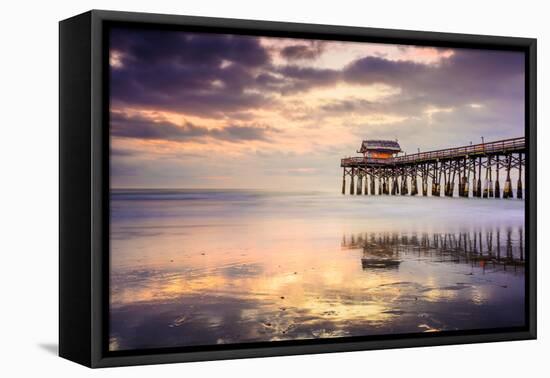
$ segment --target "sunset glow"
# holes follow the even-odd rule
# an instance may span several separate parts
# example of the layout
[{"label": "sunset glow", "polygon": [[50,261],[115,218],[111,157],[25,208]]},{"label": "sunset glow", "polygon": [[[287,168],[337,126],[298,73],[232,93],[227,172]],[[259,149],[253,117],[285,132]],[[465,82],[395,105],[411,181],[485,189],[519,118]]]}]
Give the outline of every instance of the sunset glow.
[{"label": "sunset glow", "polygon": [[218,188],[222,187],[243,188],[300,189],[315,187],[329,191],[338,185],[338,158],[354,153],[363,138],[398,139],[404,151],[412,152],[467,144],[484,136],[489,140],[521,136],[523,128],[524,81],[524,60],[519,53],[399,45],[173,32],[114,29],[111,36],[111,86],[112,186],[119,187]]}]

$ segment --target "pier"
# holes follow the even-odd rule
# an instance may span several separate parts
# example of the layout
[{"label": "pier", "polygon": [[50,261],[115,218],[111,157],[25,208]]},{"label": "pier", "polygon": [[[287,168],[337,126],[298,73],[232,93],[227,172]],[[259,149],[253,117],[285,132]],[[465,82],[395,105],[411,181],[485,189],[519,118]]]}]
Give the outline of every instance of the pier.
[{"label": "pier", "polygon": [[[460,197],[497,198],[524,198],[524,187],[521,174],[525,171],[525,156],[526,152],[525,137],[515,138],[412,154],[398,155],[402,151],[397,141],[364,140],[358,153],[362,152],[363,156],[342,158],[340,163],[343,169],[342,186],[342,194],[345,194],[349,184],[349,195],[402,195],[443,196],[452,197],[456,194]],[[514,186],[511,176],[512,171],[517,171],[517,178]]]}]

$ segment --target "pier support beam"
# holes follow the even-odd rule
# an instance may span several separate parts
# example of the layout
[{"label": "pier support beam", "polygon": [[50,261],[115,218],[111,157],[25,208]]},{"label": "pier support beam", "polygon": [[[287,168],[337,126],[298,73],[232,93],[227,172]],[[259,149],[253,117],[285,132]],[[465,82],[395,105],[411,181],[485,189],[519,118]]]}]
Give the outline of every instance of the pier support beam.
[{"label": "pier support beam", "polygon": [[370,195],[374,195],[376,194],[375,189],[375,179],[373,175],[371,175],[370,180]]},{"label": "pier support beam", "polygon": [[356,193],[357,195],[361,195],[362,193],[362,175],[359,174],[357,178],[357,188]]},{"label": "pier support beam", "polygon": [[[453,197],[454,193],[455,185],[455,178],[457,170],[457,167],[458,163],[455,163],[453,169],[451,180],[450,180],[449,197]],[[460,174],[459,172],[459,176],[460,178]]]},{"label": "pier support beam", "polygon": [[444,181],[444,196],[449,196],[450,188],[450,170],[448,173],[447,168],[443,167]]},{"label": "pier support beam", "polygon": [[497,154],[496,159],[496,179],[494,187],[494,197],[496,198],[500,198],[501,196],[500,191],[499,176],[500,166],[499,157]]},{"label": "pier support beam", "polygon": [[453,168],[451,174],[451,168],[449,168],[449,172],[445,175],[446,177],[445,190],[444,194],[448,197],[452,197],[454,192],[454,180],[455,172],[456,168]]},{"label": "pier support beam", "polygon": [[477,184],[476,163],[476,159],[474,158],[473,157],[472,162],[473,177],[472,184],[472,195],[473,197],[477,197]]},{"label": "pier support beam", "polygon": [[438,169],[438,163],[437,161],[434,165],[433,169],[432,188],[432,196],[440,196],[440,183],[441,175]]},{"label": "pier support beam", "polygon": [[427,178],[428,177],[424,176],[422,178],[422,194],[423,196],[427,196],[428,194],[428,185]]},{"label": "pier support beam", "polygon": [[478,178],[476,186],[476,196],[479,198],[481,198],[482,194],[481,179],[481,172],[482,164],[481,157],[479,157],[478,168]]},{"label": "pier support beam", "polygon": [[507,155],[509,156],[506,156],[506,165],[507,163],[506,170],[506,179],[503,192],[503,198],[507,199],[509,198],[513,198],[513,194],[512,189],[510,174],[511,166],[511,162],[512,158],[511,155]]},{"label": "pier support beam", "polygon": [[354,195],[355,194],[354,177],[355,173],[355,169],[353,167],[351,170],[350,188],[350,195]]},{"label": "pier support beam", "polygon": [[484,187],[483,196],[483,198],[490,198],[494,196],[492,185],[491,170],[492,172],[491,162],[491,158],[490,155],[487,159],[486,171]]},{"label": "pier support beam", "polygon": [[494,193],[492,177],[492,169],[491,158],[489,155],[488,160],[488,171],[489,169],[488,178],[488,194],[489,198],[493,198],[494,197]]},{"label": "pier support beam", "polygon": [[402,192],[402,187],[400,187],[399,182],[399,178],[396,174],[395,178],[396,192],[396,194],[401,194]]},{"label": "pier support beam", "polygon": [[518,156],[518,172],[517,191],[517,197],[515,198],[522,199],[523,197],[522,178],[522,157],[521,152]]},{"label": "pier support beam", "polygon": [[412,175],[411,182],[411,196],[414,196],[418,194],[417,178],[416,173]]},{"label": "pier support beam", "polygon": [[408,188],[408,183],[407,176],[405,175],[402,176],[401,194],[402,195],[406,195],[409,193]]},{"label": "pier support beam", "polygon": [[342,182],[342,195],[345,195],[345,189],[346,183],[345,176],[346,176],[345,172],[345,168],[344,167]]},{"label": "pier support beam", "polygon": [[487,165],[485,171],[485,178],[483,188],[483,198],[488,198],[489,196],[488,178],[489,166],[490,163],[488,159],[487,161]]},{"label": "pier support beam", "polygon": [[466,175],[464,175],[461,180],[461,197],[468,197],[469,195],[468,179],[467,179]]},{"label": "pier support beam", "polygon": [[440,184],[435,181],[433,182],[432,183],[432,196],[436,196],[439,197],[441,193],[440,188]]},{"label": "pier support beam", "polygon": [[464,197],[468,197],[469,195],[468,180],[469,182],[469,171],[467,172],[468,169],[467,164],[467,155],[462,162],[463,166],[463,170],[461,180],[460,178],[460,183],[459,196]]}]

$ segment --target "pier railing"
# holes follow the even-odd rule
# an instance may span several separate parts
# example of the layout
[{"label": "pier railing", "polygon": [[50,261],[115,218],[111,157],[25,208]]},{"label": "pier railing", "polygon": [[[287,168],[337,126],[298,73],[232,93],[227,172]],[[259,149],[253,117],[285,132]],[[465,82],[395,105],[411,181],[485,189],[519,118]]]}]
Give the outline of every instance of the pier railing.
[{"label": "pier railing", "polygon": [[454,158],[462,156],[512,152],[520,151],[525,149],[525,137],[518,137],[520,138],[515,138],[480,144],[451,148],[419,153],[392,158],[392,163],[405,163],[422,161],[439,159]]},{"label": "pier railing", "polygon": [[386,159],[375,158],[353,157],[348,157],[350,158],[345,158],[341,159],[341,162],[342,166],[347,165],[352,165],[364,163],[373,164],[389,164],[393,163],[394,158]]},{"label": "pier railing", "polygon": [[439,159],[450,159],[463,156],[467,156],[513,152],[523,151],[525,148],[525,137],[519,137],[504,140],[465,146],[436,150],[424,152],[384,159],[357,157],[350,157],[341,159],[341,166],[351,166],[360,164],[387,165],[412,163],[426,161],[431,161]]}]

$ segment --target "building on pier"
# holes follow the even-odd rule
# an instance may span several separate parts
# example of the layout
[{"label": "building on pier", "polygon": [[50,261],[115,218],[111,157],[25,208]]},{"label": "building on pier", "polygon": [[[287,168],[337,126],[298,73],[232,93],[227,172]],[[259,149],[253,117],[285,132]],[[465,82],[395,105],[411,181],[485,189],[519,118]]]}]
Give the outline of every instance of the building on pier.
[{"label": "building on pier", "polygon": [[357,152],[362,154],[365,159],[369,158],[380,159],[387,159],[391,158],[395,156],[402,151],[398,142],[389,140],[363,140],[360,148]]}]

